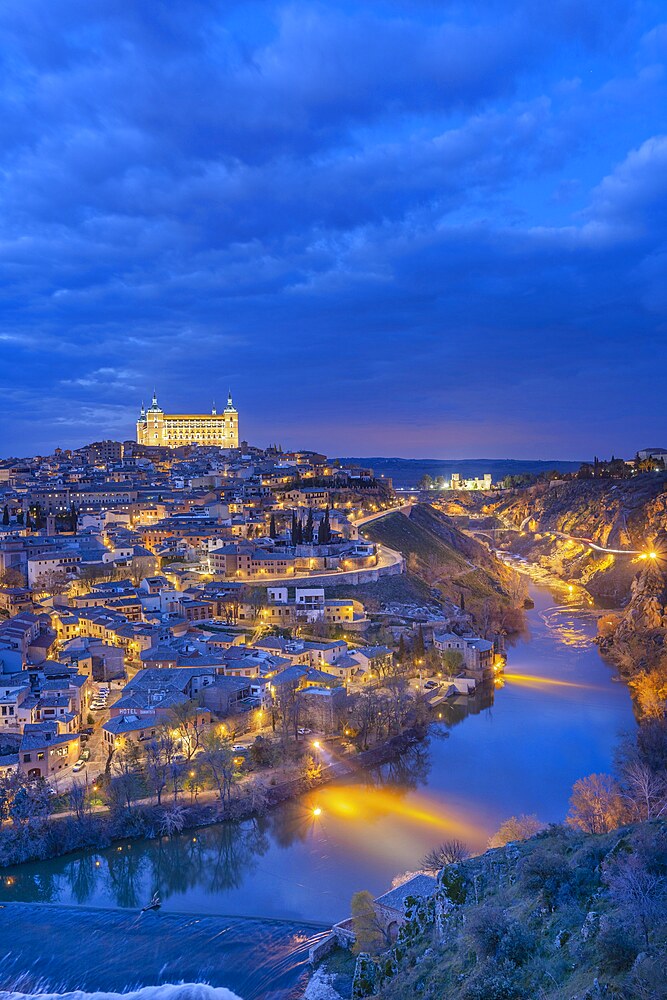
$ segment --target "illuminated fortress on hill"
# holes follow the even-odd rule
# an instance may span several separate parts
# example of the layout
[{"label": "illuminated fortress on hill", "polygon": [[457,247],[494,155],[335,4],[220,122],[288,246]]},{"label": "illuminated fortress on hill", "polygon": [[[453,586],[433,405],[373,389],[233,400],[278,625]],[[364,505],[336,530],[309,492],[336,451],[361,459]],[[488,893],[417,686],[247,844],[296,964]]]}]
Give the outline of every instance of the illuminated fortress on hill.
[{"label": "illuminated fortress on hill", "polygon": [[149,409],[144,408],[143,403],[137,425],[137,442],[142,445],[176,447],[189,444],[209,445],[224,448],[237,448],[239,439],[238,434],[238,412],[233,405],[231,392],[228,397],[227,405],[222,413],[217,413],[215,405],[210,414],[167,414],[159,407],[155,391]]}]

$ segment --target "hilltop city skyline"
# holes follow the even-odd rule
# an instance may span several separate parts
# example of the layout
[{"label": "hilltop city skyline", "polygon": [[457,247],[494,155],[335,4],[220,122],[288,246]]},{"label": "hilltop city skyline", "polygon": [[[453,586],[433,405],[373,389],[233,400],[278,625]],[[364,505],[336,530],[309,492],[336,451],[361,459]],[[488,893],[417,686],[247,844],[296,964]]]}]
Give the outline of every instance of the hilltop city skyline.
[{"label": "hilltop city skyline", "polygon": [[664,234],[667,197],[667,87],[664,9],[659,0],[538,4],[446,6],[404,0],[358,5],[338,0],[300,8],[280,2],[244,5],[196,1],[137,8],[111,0],[96,3],[31,1],[3,5],[0,42],[12,65],[0,98],[3,185],[0,257],[4,277],[0,329],[3,381],[0,409],[1,451],[27,454],[81,444],[92,436],[131,437],[138,403],[156,385],[174,413],[206,409],[232,386],[248,441],[282,440],[285,447],[319,447],[330,454],[492,456],[577,458],[664,444],[665,419],[655,380],[667,360]]}]

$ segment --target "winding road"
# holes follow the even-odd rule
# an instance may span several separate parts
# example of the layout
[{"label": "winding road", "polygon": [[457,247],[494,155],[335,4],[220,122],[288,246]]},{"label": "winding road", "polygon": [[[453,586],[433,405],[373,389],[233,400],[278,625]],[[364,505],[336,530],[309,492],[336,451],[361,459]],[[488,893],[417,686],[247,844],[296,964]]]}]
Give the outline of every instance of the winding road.
[{"label": "winding road", "polygon": [[608,548],[600,545],[591,539],[586,537],[576,536],[571,534],[550,529],[545,529],[539,532],[531,531],[526,524],[532,519],[532,515],[528,515],[521,523],[519,527],[505,525],[503,527],[487,529],[470,529],[471,534],[487,534],[494,531],[526,532],[535,535],[548,535],[572,541],[603,553],[618,555],[633,556],[639,555],[652,559],[656,558],[655,553],[645,550]]}]

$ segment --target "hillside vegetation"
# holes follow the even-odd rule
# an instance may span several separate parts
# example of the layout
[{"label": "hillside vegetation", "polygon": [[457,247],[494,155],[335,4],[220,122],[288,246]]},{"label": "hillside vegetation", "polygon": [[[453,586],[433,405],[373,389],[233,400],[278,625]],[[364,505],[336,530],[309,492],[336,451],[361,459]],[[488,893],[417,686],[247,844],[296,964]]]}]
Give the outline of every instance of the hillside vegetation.
[{"label": "hillside vegetation", "polygon": [[363,532],[370,538],[401,552],[406,558],[408,575],[436,590],[444,597],[458,604],[463,596],[465,607],[478,619],[488,616],[489,609],[510,608],[521,604],[525,595],[524,586],[516,574],[491,554],[485,546],[466,535],[447,517],[426,503],[413,506],[409,518],[400,513],[394,513],[368,525]]},{"label": "hillside vegetation", "polygon": [[657,1000],[667,996],[667,913],[665,890],[667,882],[667,824],[658,820],[623,828],[604,835],[589,835],[555,826],[529,840],[489,851],[480,857],[449,866],[442,870],[434,900],[412,902],[409,918],[390,957],[357,969],[357,995],[366,983],[368,994],[386,1000],[400,1000],[415,995],[428,1000],[562,1000],[606,997],[627,1000]]}]

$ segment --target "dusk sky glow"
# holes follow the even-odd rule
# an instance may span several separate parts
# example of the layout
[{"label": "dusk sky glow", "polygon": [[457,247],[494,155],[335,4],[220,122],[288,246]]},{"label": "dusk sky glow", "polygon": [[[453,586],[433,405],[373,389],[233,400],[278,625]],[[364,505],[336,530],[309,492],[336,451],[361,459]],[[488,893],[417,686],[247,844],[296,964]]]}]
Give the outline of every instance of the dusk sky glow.
[{"label": "dusk sky glow", "polygon": [[223,0],[5,0],[0,10],[1,308],[0,455],[26,455],[103,438],[133,438],[139,407],[156,386],[164,410],[189,413],[224,405],[230,387],[240,414],[241,437],[256,445],[314,448],[336,455],[582,459],[667,444],[662,385],[667,362],[667,15],[663,0],[531,0],[436,3],[431,0],[290,3]]}]

